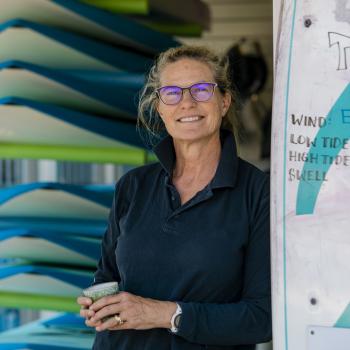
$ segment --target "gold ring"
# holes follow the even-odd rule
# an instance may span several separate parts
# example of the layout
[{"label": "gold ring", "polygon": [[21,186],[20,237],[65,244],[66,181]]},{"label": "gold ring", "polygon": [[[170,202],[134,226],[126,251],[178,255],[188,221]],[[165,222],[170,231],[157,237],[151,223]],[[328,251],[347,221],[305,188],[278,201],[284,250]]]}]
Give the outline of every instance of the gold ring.
[{"label": "gold ring", "polygon": [[114,315],[114,317],[117,322],[117,324],[118,326],[123,324],[124,322],[120,317],[119,315]]}]

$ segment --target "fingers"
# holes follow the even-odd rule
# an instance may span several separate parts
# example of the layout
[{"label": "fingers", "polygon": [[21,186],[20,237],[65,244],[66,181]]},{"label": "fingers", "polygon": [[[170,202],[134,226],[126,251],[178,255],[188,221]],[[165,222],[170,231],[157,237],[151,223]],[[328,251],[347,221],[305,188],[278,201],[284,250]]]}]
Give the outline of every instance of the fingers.
[{"label": "fingers", "polygon": [[111,316],[108,318],[98,326],[96,327],[96,331],[102,331],[108,329],[114,328],[119,326],[120,324],[120,322],[116,320],[114,316]]},{"label": "fingers", "polygon": [[85,318],[85,323],[87,326],[96,328],[96,331],[102,331],[108,329],[112,330],[121,329],[128,329],[125,322],[120,323],[120,319],[113,317],[122,313],[123,309],[121,301],[126,301],[125,305],[129,305],[127,301],[133,296],[129,293],[125,292],[121,292],[114,295],[104,297],[94,302],[89,298],[81,296],[77,298],[77,303],[81,306],[80,315]]},{"label": "fingers", "polygon": [[92,310],[87,309],[83,307],[80,310],[80,316],[82,316],[84,318],[89,319],[95,315],[95,312]]},{"label": "fingers", "polygon": [[130,294],[125,292],[121,292],[117,294],[104,297],[101,298],[92,304],[90,306],[90,310],[97,311],[103,308],[108,305],[119,303],[121,301],[125,298],[125,295]]},{"label": "fingers", "polygon": [[92,311],[92,312],[96,313],[92,316],[91,320],[96,322],[97,321],[101,320],[104,322],[105,319],[112,317],[114,317],[114,315],[118,315],[121,314],[122,311],[120,307],[120,306],[119,302],[118,304],[114,304],[108,305],[96,312]]},{"label": "fingers", "polygon": [[[116,295],[110,296],[105,297],[100,299],[91,305],[90,308],[95,314],[90,320],[92,322],[100,322],[100,324],[96,327],[96,331],[102,331],[107,329],[112,330],[129,329],[125,318],[123,318],[124,313],[125,309],[128,305],[128,300],[133,296],[129,293],[125,292],[121,292]],[[121,324],[120,320],[124,321]]]},{"label": "fingers", "polygon": [[117,330],[128,329],[130,328],[126,320],[124,319],[122,314],[118,315],[114,315],[107,318],[102,323],[96,327],[96,331],[100,332],[106,330],[106,329],[111,330]]},{"label": "fingers", "polygon": [[98,320],[99,321],[95,321],[90,318],[91,319],[87,319],[86,318],[85,323],[88,327],[95,327],[93,328],[99,327],[102,323],[102,321]]},{"label": "fingers", "polygon": [[77,299],[77,303],[83,307],[88,308],[92,303],[92,299],[87,297],[79,296]]},{"label": "fingers", "polygon": [[89,307],[92,303],[92,301],[90,298],[84,297],[79,297],[77,298],[77,302],[81,307],[80,312],[80,316],[81,316],[86,319],[88,319],[93,316],[94,316],[94,311],[90,310],[89,311]]},{"label": "fingers", "polygon": [[98,320],[93,320],[91,319],[95,314],[96,313],[88,308],[91,303],[92,303],[91,299],[88,298],[86,298],[90,300],[80,300],[77,302],[81,305],[80,314],[84,319],[85,317],[85,324],[90,327],[96,327],[100,325],[102,321]]},{"label": "fingers", "polygon": [[130,310],[135,310],[131,313],[138,314],[140,313],[134,308],[138,306],[140,298],[124,291],[114,295],[103,297],[92,304],[91,299],[82,297],[78,298],[78,303],[83,307],[80,311],[80,315],[86,318],[85,324],[90,327],[95,327],[96,331],[111,330],[131,329],[131,327],[135,327],[135,322],[128,321],[126,317],[130,312]]},{"label": "fingers", "polygon": [[[123,310],[121,302],[129,293],[120,293],[115,295],[103,297],[91,305],[90,304],[89,310],[94,313],[91,316],[91,322],[96,322],[101,321],[103,324],[109,318],[115,316],[113,315],[120,314]],[[108,323],[107,327],[110,324]]]}]

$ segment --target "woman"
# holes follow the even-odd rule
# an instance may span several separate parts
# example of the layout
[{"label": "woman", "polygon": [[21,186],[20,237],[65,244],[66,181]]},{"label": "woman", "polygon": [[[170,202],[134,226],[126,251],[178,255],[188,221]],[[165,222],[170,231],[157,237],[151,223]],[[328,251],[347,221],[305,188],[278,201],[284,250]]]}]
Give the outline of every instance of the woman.
[{"label": "woman", "polygon": [[268,341],[271,335],[269,244],[269,202],[268,179],[261,171],[237,157],[233,132],[224,129],[233,110],[232,95],[227,74],[227,65],[221,63],[218,57],[206,48],[185,46],[168,50],[161,55],[152,69],[140,100],[139,121],[154,135],[162,134],[165,126],[168,135],[153,149],[161,162],[131,170],[117,183],[107,231],[102,242],[102,254],[95,277],[95,283],[118,280],[123,293],[103,298],[92,304],[89,298],[78,297],[78,303],[82,306],[81,315],[86,318],[86,324],[97,329],[94,349],[142,350],[189,349],[255,349],[253,344]]}]

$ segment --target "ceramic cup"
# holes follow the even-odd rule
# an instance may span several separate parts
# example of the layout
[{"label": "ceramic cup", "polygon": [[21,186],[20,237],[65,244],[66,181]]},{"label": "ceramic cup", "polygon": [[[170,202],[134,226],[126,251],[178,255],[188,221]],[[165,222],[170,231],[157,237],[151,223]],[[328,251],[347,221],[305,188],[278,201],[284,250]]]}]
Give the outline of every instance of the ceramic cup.
[{"label": "ceramic cup", "polygon": [[[83,296],[91,298],[94,302],[101,298],[109,295],[113,295],[118,293],[119,289],[118,282],[106,282],[108,283],[103,283],[92,286],[83,290],[82,292]],[[113,316],[109,317],[105,317],[101,320],[104,322]]]},{"label": "ceramic cup", "polygon": [[118,283],[119,282],[106,282],[108,283],[103,283],[92,286],[83,290],[82,293],[85,297],[87,297],[91,298],[94,302],[101,298],[105,296],[117,294],[119,290]]}]

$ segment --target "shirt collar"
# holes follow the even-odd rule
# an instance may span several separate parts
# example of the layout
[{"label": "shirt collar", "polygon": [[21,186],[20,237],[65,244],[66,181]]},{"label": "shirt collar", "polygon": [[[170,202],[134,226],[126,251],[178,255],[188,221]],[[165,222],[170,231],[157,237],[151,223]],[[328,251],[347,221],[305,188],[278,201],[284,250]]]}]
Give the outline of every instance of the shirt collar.
[{"label": "shirt collar", "polygon": [[[233,135],[229,130],[221,129],[220,132],[221,146],[222,146],[220,159],[216,173],[210,185],[211,188],[234,187],[237,179],[238,161],[237,150],[235,140]],[[154,147],[154,152],[158,158],[163,168],[170,178],[172,173],[176,158],[172,136],[167,136]]]}]

